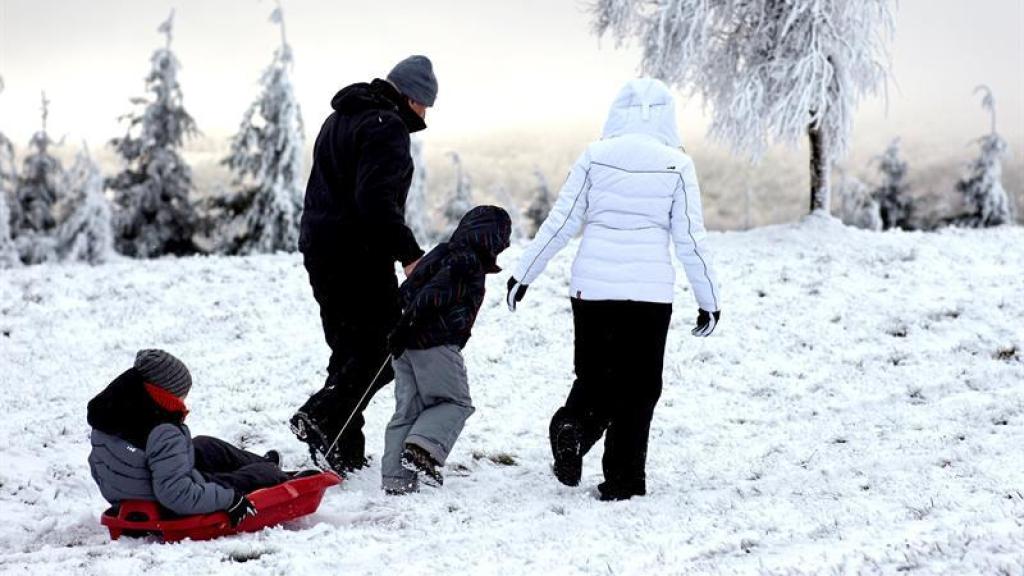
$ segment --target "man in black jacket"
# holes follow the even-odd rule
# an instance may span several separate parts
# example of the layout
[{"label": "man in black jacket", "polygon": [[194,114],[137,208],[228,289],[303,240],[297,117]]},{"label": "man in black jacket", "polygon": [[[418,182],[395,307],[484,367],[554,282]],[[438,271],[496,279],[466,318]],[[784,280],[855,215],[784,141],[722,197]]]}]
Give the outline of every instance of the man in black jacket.
[{"label": "man in black jacket", "polygon": [[394,263],[400,261],[408,277],[423,253],[404,218],[404,208],[413,173],[413,164],[410,154],[410,134],[425,129],[426,109],[434,104],[438,87],[429,58],[413,55],[395,66],[386,79],[351,85],[338,92],[332,100],[333,113],[324,122],[314,148],[314,162],[306,190],[299,245],[319,307],[326,340],[332,351],[325,386],[311,397],[291,419],[291,428],[298,438],[308,444],[315,461],[319,454],[334,471],[343,473],[366,466],[362,413],[373,394],[394,378],[390,365],[385,367],[368,394],[364,394],[387,355],[387,336],[401,315]]}]

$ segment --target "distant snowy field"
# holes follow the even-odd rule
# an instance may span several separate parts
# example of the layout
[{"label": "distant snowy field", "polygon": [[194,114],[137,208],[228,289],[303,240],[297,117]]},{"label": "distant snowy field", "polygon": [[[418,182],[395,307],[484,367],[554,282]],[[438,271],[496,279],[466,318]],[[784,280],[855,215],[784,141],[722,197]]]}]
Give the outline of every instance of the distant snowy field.
[{"label": "distant snowy field", "polygon": [[[561,487],[550,472],[547,419],[564,398],[572,378],[572,326],[566,290],[573,245],[557,258],[514,316],[503,308],[505,274],[495,277],[466,355],[476,411],[452,455],[444,488],[397,499],[381,494],[377,465],[329,492],[318,514],[286,527],[211,542],[168,545],[129,539],[111,543],[97,516],[106,507],[88,473],[85,402],[133,360],[140,347],[163,347],[182,357],[194,371],[190,421],[194,433],[217,435],[258,451],[279,448],[288,467],[303,466],[306,454],[287,429],[286,418],[322,382],[328,353],[298,255],[121,261],[103,267],[47,266],[0,272],[0,573],[9,574],[779,574],[859,573],[1024,574],[1024,229],[950,230],[939,233],[866,233],[815,219],[796,225],[710,235],[724,291],[723,323],[713,338],[697,340],[688,334],[696,309],[687,290],[680,285],[667,351],[664,393],[654,419],[649,460],[649,497],[603,504],[589,494],[600,478],[600,448],[588,457],[581,488]],[[369,451],[379,456],[392,403],[390,386],[374,400],[368,412]],[[515,246],[500,261],[509,268],[520,252]]]}]

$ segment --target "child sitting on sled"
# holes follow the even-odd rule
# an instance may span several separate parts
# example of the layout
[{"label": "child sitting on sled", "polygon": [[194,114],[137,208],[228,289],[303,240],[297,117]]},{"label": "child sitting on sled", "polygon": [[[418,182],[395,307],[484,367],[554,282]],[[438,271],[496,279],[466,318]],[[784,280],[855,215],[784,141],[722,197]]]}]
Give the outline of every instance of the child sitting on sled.
[{"label": "child sitting on sled", "polygon": [[382,487],[389,495],[417,491],[420,480],[429,485],[440,486],[444,480],[440,470],[468,418],[475,410],[471,403],[466,372],[460,350],[466,345],[485,293],[485,275],[499,272],[495,257],[510,245],[511,220],[502,208],[481,205],[464,216],[449,242],[440,244],[424,257],[399,289],[404,313],[389,339],[396,382],[396,410],[386,430],[382,470]]},{"label": "child sitting on sled", "polygon": [[186,366],[174,356],[162,350],[140,350],[133,366],[114,380],[88,404],[88,422],[92,428],[89,461],[91,473],[105,499],[115,506],[125,500],[153,500],[172,513],[182,516],[227,511],[232,527],[256,512],[246,493],[288,481],[292,476],[279,468],[280,455],[274,450],[262,456],[245,451],[219,439],[203,436],[192,437],[184,421],[188,412],[184,400],[191,387],[191,376]]}]

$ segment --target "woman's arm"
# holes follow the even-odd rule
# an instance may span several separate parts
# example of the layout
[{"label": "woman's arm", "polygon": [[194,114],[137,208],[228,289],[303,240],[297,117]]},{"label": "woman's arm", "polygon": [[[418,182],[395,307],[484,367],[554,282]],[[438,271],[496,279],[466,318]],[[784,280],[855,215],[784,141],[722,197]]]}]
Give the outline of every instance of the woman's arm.
[{"label": "woman's arm", "polygon": [[584,226],[587,206],[587,196],[590,186],[590,160],[586,150],[575,163],[560,191],[558,199],[533,240],[523,253],[513,275],[519,284],[529,285],[542,273],[549,260],[563,248]]},{"label": "woman's arm", "polygon": [[691,160],[680,166],[679,182],[674,192],[673,203],[671,211],[671,233],[676,249],[676,253],[683,266],[700,308],[709,312],[720,311],[720,292],[707,247],[705,245],[706,231],[704,227],[700,191],[695,169]]}]

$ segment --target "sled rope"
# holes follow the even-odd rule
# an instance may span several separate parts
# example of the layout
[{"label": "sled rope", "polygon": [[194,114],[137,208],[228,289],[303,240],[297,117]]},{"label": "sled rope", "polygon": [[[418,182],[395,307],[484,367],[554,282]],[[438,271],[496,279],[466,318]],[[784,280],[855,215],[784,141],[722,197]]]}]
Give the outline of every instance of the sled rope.
[{"label": "sled rope", "polygon": [[370,391],[385,368],[392,360],[394,354],[389,354],[364,392],[358,403],[357,403],[341,428],[330,446],[324,454],[325,459],[329,457],[330,453],[334,450],[342,435],[356,414],[359,410]]}]

